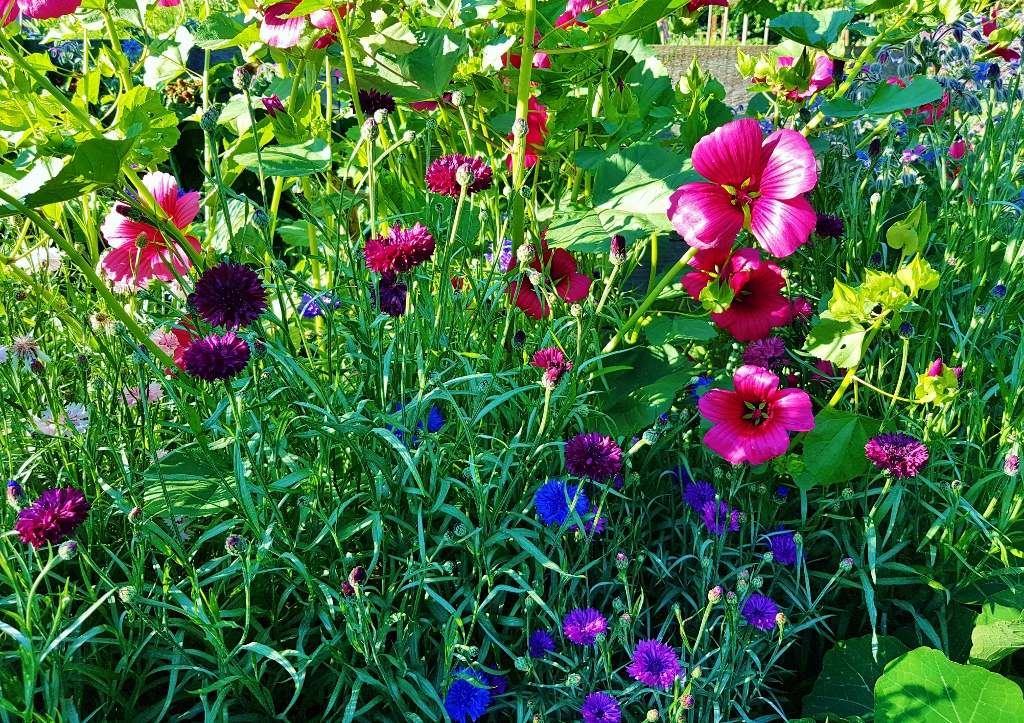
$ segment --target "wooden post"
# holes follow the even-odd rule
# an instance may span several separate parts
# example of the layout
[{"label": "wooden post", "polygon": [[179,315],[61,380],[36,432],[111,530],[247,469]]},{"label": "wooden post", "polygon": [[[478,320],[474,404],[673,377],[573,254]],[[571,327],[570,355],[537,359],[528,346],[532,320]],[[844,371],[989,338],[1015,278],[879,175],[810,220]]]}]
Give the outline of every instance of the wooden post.
[{"label": "wooden post", "polygon": [[707,33],[706,44],[710,46],[716,33],[717,24],[716,23],[717,16],[714,15],[713,10],[714,6],[709,6],[708,28]]},{"label": "wooden post", "polygon": [[748,29],[748,24],[749,16],[745,13],[743,16],[742,30],[741,41],[741,45],[747,45]]},{"label": "wooden post", "polygon": [[728,37],[729,7],[726,4],[723,16],[722,24],[721,41],[723,45],[726,44]]},{"label": "wooden post", "polygon": [[769,34],[770,24],[770,19],[766,19],[766,23],[764,29],[763,44],[768,45]]}]

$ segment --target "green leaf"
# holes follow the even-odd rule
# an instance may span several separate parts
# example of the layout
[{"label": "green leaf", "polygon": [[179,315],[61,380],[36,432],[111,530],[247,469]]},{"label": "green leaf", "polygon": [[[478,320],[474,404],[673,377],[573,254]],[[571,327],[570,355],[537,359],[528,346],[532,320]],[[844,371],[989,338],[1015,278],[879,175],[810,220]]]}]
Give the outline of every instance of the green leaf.
[{"label": "green leaf", "polygon": [[144,62],[144,83],[150,87],[159,87],[181,74],[187,72],[187,62],[189,53],[194,44],[192,35],[184,26],[180,26],[177,30],[173,41],[169,42],[158,54],[147,57]]},{"label": "green leaf", "polygon": [[[301,177],[324,172],[328,169],[331,157],[331,150],[327,142],[319,138],[314,138],[302,143],[267,147],[261,150],[262,167],[266,176]],[[258,172],[258,158],[256,152],[236,155],[235,162],[253,172]]]},{"label": "green leaf", "polygon": [[611,235],[622,234],[626,239],[627,244],[648,236],[651,229],[644,226],[645,221],[628,214],[622,214],[604,209],[595,209],[575,207],[562,207],[552,219],[547,231],[547,240],[552,247],[562,247],[575,252],[588,253],[600,253],[608,251]]},{"label": "green leaf", "polygon": [[1024,647],[1024,612],[1020,609],[991,604],[986,604],[977,619],[971,636],[970,663],[988,668],[994,667],[999,661]]},{"label": "green leaf", "polygon": [[118,185],[120,177],[121,166],[132,147],[133,140],[112,140],[104,138],[93,138],[82,142],[76,150],[72,159],[58,173],[25,199],[25,204],[32,208],[73,199],[100,188]]},{"label": "green leaf", "polygon": [[657,22],[685,4],[686,0],[632,0],[634,1],[616,5],[604,13],[587,21],[588,26],[604,32],[610,35],[621,35],[632,34]]},{"label": "green leaf", "polygon": [[908,265],[897,271],[896,277],[910,289],[910,296],[915,298],[919,290],[935,290],[940,282],[940,276],[921,255],[916,255]]},{"label": "green leaf", "polygon": [[[669,409],[678,392],[689,384],[693,375],[693,365],[672,346],[636,347],[624,353],[609,358],[608,362],[622,367],[608,373],[605,378],[609,390],[599,396],[601,407],[607,418],[599,418],[596,423],[602,432],[616,438],[628,437],[653,423],[663,413]],[[604,383],[598,382],[598,388],[604,388]]]},{"label": "green leaf", "polygon": [[677,315],[664,315],[658,314],[644,328],[648,341],[657,346],[688,340],[706,341],[717,337],[717,330],[708,320]]},{"label": "green leaf", "polygon": [[642,218],[648,228],[669,231],[673,229],[667,215],[670,195],[685,183],[700,180],[700,176],[693,171],[688,157],[670,152],[656,142],[643,142],[631,146],[609,157],[597,169],[594,182],[593,200],[595,207]]},{"label": "green leaf", "polygon": [[842,31],[855,16],[849,10],[828,9],[814,12],[796,12],[784,13],[771,21],[771,30],[781,35],[803,45],[824,50],[838,41]]},{"label": "green leaf", "polygon": [[840,641],[825,654],[822,671],[814,684],[813,691],[803,698],[803,716],[829,714],[833,716],[870,716],[874,710],[874,689],[876,680],[881,676],[887,664],[909,650],[897,638],[885,636],[877,638],[877,649],[873,649],[872,636],[868,635],[863,637]]},{"label": "green leaf", "polygon": [[259,40],[259,23],[254,23],[247,26],[240,22],[242,15],[230,16],[223,13],[214,13],[204,22],[198,25],[193,35],[193,41],[195,45],[205,50],[218,50],[251,43]]},{"label": "green leaf", "polygon": [[1024,700],[1020,687],[1003,677],[977,666],[956,664],[950,661],[939,651],[927,647],[911,651],[889,664],[875,685],[875,723],[988,723],[1024,720]]},{"label": "green leaf", "polygon": [[126,138],[135,140],[135,144],[129,157],[130,162],[147,166],[166,161],[169,157],[169,152],[176,144],[180,136],[177,115],[163,105],[160,92],[140,84],[121,96],[121,117],[118,126]]},{"label": "green leaf", "polygon": [[228,458],[211,458],[204,455],[195,447],[172,451],[141,475],[146,480],[143,510],[149,517],[172,514],[195,517],[213,513],[230,505],[234,500],[227,481],[231,467]]},{"label": "green leaf", "polygon": [[398,58],[396,64],[401,76],[407,78],[420,87],[430,92],[433,97],[441,97],[449,85],[454,70],[460,60],[468,51],[468,42],[463,34],[440,28],[425,27],[411,30],[419,46],[415,50]]},{"label": "green leaf", "polygon": [[[843,98],[833,100],[822,104],[821,111],[827,116],[844,119],[855,118],[864,115],[883,115],[909,109],[915,109],[923,105],[937,101],[943,96],[942,86],[936,80],[925,78],[918,78],[903,88],[896,84],[881,83],[867,104],[861,107]],[[776,28],[773,21],[772,28]]]},{"label": "green leaf", "polygon": [[[823,486],[838,484],[854,479],[868,471],[870,465],[865,455],[865,446],[870,438],[878,433],[880,425],[876,420],[850,412],[824,409],[815,416],[815,426],[805,437],[801,458],[805,465],[805,471]],[[806,490],[809,480],[805,479],[803,485],[799,480],[797,485]]]},{"label": "green leaf", "polygon": [[859,363],[863,353],[863,344],[867,330],[860,324],[852,320],[843,322],[827,318],[822,318],[811,330],[805,343],[805,350],[819,358],[830,361],[842,368],[849,368]]}]

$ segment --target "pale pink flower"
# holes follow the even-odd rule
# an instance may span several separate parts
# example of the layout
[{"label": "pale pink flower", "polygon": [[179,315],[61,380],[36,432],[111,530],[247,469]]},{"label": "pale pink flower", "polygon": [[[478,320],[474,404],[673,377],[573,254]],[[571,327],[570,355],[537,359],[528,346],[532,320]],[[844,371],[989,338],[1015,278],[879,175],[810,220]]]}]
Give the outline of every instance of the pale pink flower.
[{"label": "pale pink flower", "polygon": [[749,229],[763,248],[776,257],[786,257],[807,241],[817,222],[816,214],[808,201],[801,195],[813,189],[818,179],[814,156],[805,138],[798,132],[786,129],[779,130],[764,138],[758,122],[751,118],[744,118],[726,124],[700,140],[692,152],[693,168],[710,182],[686,183],[671,196],[668,218],[689,245],[703,249],[732,244],[741,229]]},{"label": "pale pink flower", "polygon": [[699,398],[698,404],[701,415],[715,424],[702,439],[706,446],[733,464],[746,462],[756,466],[784,454],[789,446],[789,431],[809,432],[815,425],[810,399],[805,391],[797,389],[779,389],[779,377],[770,371],[754,366],[742,366],[735,372],[734,379],[735,391],[712,389]]},{"label": "pale pink flower", "polygon": [[[131,387],[125,387],[122,392],[123,399],[129,408],[135,407],[142,397],[138,386]],[[151,404],[160,400],[163,396],[163,388],[159,383],[154,381],[149,384],[147,388],[147,402]]]},{"label": "pale pink flower", "polygon": [[163,351],[169,355],[173,355],[180,345],[178,338],[175,334],[164,328],[159,328],[150,335],[150,339]]},{"label": "pale pink flower", "polygon": [[306,23],[306,15],[293,18],[288,17],[297,7],[297,2],[281,2],[268,6],[264,12],[264,18],[260,28],[260,39],[265,43],[273,47],[284,49],[296,46],[299,42]]},{"label": "pale pink flower", "polygon": [[66,407],[65,411],[60,414],[59,418],[56,423],[49,407],[39,416],[31,415],[32,421],[39,431],[49,436],[72,436],[72,429],[79,434],[84,434],[89,424],[89,414],[86,408],[81,403],[72,403]]},{"label": "pale pink flower", "polygon": [[[107,215],[100,229],[103,236],[112,248],[99,263],[115,284],[128,282],[128,288],[143,287],[153,278],[170,282],[176,277],[171,265],[179,275],[185,275],[192,264],[185,252],[174,239],[166,239],[162,233],[145,220],[134,220],[128,217],[135,210],[123,204],[116,204]],[[180,230],[185,230],[199,213],[199,193],[180,191],[175,177],[162,171],[146,174],[142,181],[172,224]],[[185,236],[197,254],[201,249],[200,242],[194,236]]]}]

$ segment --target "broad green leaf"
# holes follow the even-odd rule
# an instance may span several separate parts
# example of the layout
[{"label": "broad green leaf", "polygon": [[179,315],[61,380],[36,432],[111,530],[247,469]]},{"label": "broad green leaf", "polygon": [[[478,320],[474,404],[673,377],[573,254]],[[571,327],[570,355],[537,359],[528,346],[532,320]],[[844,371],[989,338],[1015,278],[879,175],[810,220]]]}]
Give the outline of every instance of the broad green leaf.
[{"label": "broad green leaf", "polygon": [[462,57],[468,50],[468,42],[463,34],[440,28],[425,27],[411,30],[419,46],[415,50],[398,58],[396,63],[401,75],[432,94],[432,97],[441,97],[447,89],[454,70]]},{"label": "broad green leaf", "polygon": [[161,460],[153,464],[142,476],[146,481],[143,497],[145,514],[150,517],[172,514],[193,517],[211,514],[230,505],[234,500],[228,481],[231,463],[225,458],[210,459],[194,448],[173,451]]},{"label": "broad green leaf", "polygon": [[[267,147],[261,150],[262,167],[266,176],[301,177],[324,172],[328,169],[331,157],[331,150],[327,142],[319,138],[314,138],[302,143]],[[254,152],[236,155],[235,162],[251,171],[258,172],[259,167],[257,154]]]},{"label": "broad green leaf", "polygon": [[230,16],[223,13],[214,13],[204,22],[198,25],[193,35],[193,41],[195,45],[205,50],[218,50],[259,41],[259,23],[253,23],[248,26],[243,23],[244,17],[240,15]]},{"label": "broad green leaf", "polygon": [[832,296],[828,303],[829,314],[835,321],[844,322],[861,318],[864,313],[864,301],[859,289],[846,285],[835,278]]},{"label": "broad green leaf", "polygon": [[[915,109],[923,105],[936,102],[942,97],[943,91],[942,87],[936,80],[919,77],[902,89],[898,84],[881,83],[867,104],[863,108],[846,99],[840,98],[824,103],[821,108],[821,112],[828,116],[845,119],[858,117],[864,115],[882,115],[910,109]],[[776,28],[773,21],[772,28]]]},{"label": "broad green leaf", "polygon": [[594,383],[596,389],[608,389],[598,397],[602,410],[608,417],[596,420],[597,427],[614,438],[628,437],[650,425],[671,406],[677,393],[688,385],[693,375],[693,365],[672,346],[653,346],[649,347],[635,347],[623,353],[607,357],[604,365],[618,367]]},{"label": "broad green leaf", "polygon": [[919,241],[916,230],[908,227],[901,222],[896,222],[886,231],[886,241],[889,246],[895,249],[908,249],[908,253],[914,253],[918,247]]},{"label": "broad green leaf", "polygon": [[[804,439],[801,458],[805,465],[805,471],[816,479],[817,483],[826,486],[842,483],[854,479],[869,470],[869,463],[865,455],[865,446],[870,438],[878,433],[880,425],[876,420],[850,412],[824,409],[815,416],[815,426]],[[798,483],[801,488],[806,488],[807,479],[804,484]]]},{"label": "broad green leaf", "polygon": [[192,35],[184,26],[180,26],[176,32],[174,40],[168,43],[158,54],[147,57],[144,62],[144,83],[150,87],[158,87],[186,72],[189,53],[194,44]]},{"label": "broad green leaf", "polygon": [[667,344],[672,344],[687,340],[707,341],[717,336],[717,330],[708,320],[700,318],[694,318],[677,315],[664,315],[658,314],[644,328],[647,338],[653,345],[660,346]]},{"label": "broad green leaf", "polygon": [[604,209],[595,209],[576,207],[562,207],[552,219],[547,231],[547,240],[551,246],[565,248],[574,252],[591,253],[608,252],[611,236],[622,233],[628,244],[645,237],[654,229],[645,228],[643,219],[627,214],[622,214]]},{"label": "broad green leaf", "polygon": [[910,289],[910,296],[915,298],[919,290],[935,290],[940,282],[940,274],[932,268],[930,264],[919,255],[915,255],[908,265],[897,271],[896,277]]},{"label": "broad green leaf", "polygon": [[1024,698],[1020,687],[1008,679],[977,666],[956,664],[950,661],[939,651],[927,647],[911,651],[889,664],[875,685],[875,723],[986,723],[1024,721]]},{"label": "broad green leaf", "polygon": [[814,683],[813,691],[803,698],[803,716],[815,716],[826,714],[833,716],[870,716],[874,710],[874,689],[876,680],[881,676],[887,664],[907,652],[908,648],[895,637],[882,636],[877,639],[877,649],[872,645],[872,636],[868,635],[859,638],[839,641],[825,655],[822,671]]},{"label": "broad green leaf", "polygon": [[132,139],[120,140],[93,138],[82,142],[76,150],[74,156],[60,171],[56,176],[46,182],[36,191],[30,194],[25,200],[26,205],[33,208],[45,205],[69,200],[101,188],[117,185],[120,177],[121,166],[131,149],[133,143]]},{"label": "broad green leaf", "polygon": [[170,149],[175,146],[180,136],[177,114],[163,106],[160,92],[139,84],[121,96],[121,116],[118,126],[126,138],[135,140],[135,144],[130,153],[129,160],[134,163],[147,166],[157,163],[162,163],[168,159]]},{"label": "broad green leaf", "polygon": [[598,168],[594,180],[593,202],[596,207],[643,218],[648,227],[666,231],[673,230],[667,215],[670,196],[683,184],[701,179],[692,168],[688,157],[670,152],[656,142],[642,142],[624,149],[606,159]]},{"label": "broad green leaf", "polygon": [[828,9],[814,12],[791,12],[780,15],[771,21],[772,31],[803,45],[825,50],[838,41],[842,31],[855,16],[849,10]]},{"label": "broad green leaf", "polygon": [[867,330],[860,324],[854,321],[841,322],[833,319],[821,318],[811,330],[805,343],[805,350],[817,357],[830,361],[842,368],[848,368],[859,363],[863,353],[863,344]]},{"label": "broad green leaf", "polygon": [[993,604],[986,604],[977,619],[971,635],[970,663],[991,669],[1007,656],[1024,647],[1024,610]]},{"label": "broad green leaf", "polygon": [[[412,52],[418,47],[416,37],[407,25],[400,23],[396,23],[385,28],[378,33],[360,39],[361,44],[372,52],[383,50],[393,55],[404,55]],[[487,47],[483,53],[487,54]]]},{"label": "broad green leaf", "polygon": [[634,1],[616,5],[604,13],[587,21],[588,26],[611,35],[621,35],[632,34],[657,22],[685,4],[686,0],[632,0]]}]

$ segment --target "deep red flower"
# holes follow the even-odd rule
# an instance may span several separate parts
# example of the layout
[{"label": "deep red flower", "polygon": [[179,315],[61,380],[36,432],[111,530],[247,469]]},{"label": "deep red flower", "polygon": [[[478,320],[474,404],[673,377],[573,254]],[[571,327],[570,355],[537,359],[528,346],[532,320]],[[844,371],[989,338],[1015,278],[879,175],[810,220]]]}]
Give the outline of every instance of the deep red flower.
[{"label": "deep red flower", "polygon": [[687,11],[691,14],[703,8],[710,6],[717,6],[728,7],[728,0],[690,0],[687,4]]},{"label": "deep red flower", "polygon": [[[542,242],[543,250],[542,256],[534,260],[529,266],[542,275],[544,286],[551,290],[567,304],[578,302],[587,297],[593,281],[586,275],[578,273],[576,260],[569,251],[560,248],[548,249],[546,242]],[[514,282],[509,285],[507,292],[517,306],[533,319],[538,320],[550,314],[550,307],[525,274],[519,282]],[[515,268],[515,259],[511,268]]]},{"label": "deep red flower", "polygon": [[72,533],[85,519],[90,509],[90,505],[81,491],[69,486],[65,488],[48,489],[30,506],[20,511],[15,529],[22,543],[31,543],[37,550],[47,543],[57,543]]},{"label": "deep red flower", "polygon": [[[527,132],[525,139],[527,145],[525,153],[524,168],[530,168],[536,165],[540,157],[539,149],[543,147],[548,130],[546,124],[548,117],[547,108],[539,104],[532,96],[529,100],[529,109],[527,115]],[[510,172],[513,168],[513,156],[510,152],[505,159]],[[507,136],[508,140],[514,139],[511,133]]]},{"label": "deep red flower", "polygon": [[[1007,47],[1000,47],[993,43],[988,45],[985,49],[985,51],[1008,62],[1020,59],[1021,54]],[[997,28],[997,21],[994,19],[983,24],[982,29],[985,36],[991,35]]]}]

